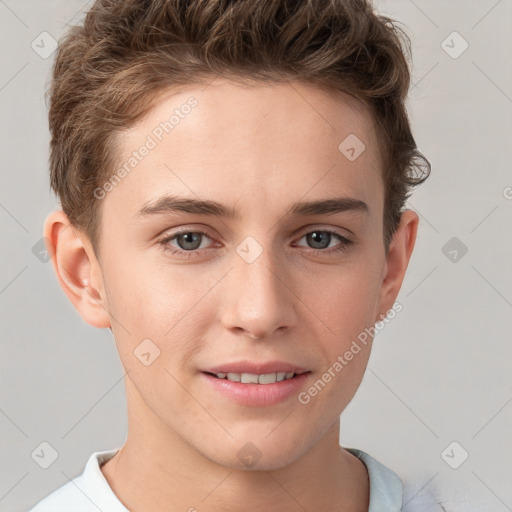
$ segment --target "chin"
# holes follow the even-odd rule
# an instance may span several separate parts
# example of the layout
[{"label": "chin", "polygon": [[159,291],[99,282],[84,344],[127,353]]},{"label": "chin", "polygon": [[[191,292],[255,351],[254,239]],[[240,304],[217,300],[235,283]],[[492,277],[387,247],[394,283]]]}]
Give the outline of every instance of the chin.
[{"label": "chin", "polygon": [[295,439],[287,435],[285,440],[279,436],[268,435],[266,431],[256,438],[255,436],[238,436],[234,439],[230,440],[227,444],[219,443],[212,443],[207,447],[216,446],[217,448],[213,452],[207,448],[203,453],[209,460],[223,466],[231,469],[253,471],[266,471],[277,470],[286,467],[300,457],[302,453],[299,439]]}]

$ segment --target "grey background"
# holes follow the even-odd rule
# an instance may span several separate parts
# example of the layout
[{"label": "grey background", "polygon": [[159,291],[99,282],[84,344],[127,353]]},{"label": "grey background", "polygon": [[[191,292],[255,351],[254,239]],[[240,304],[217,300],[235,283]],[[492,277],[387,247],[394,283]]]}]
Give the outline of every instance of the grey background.
[{"label": "grey background", "polygon": [[[470,509],[461,498],[464,490],[477,510],[500,512],[512,509],[511,461],[512,387],[511,377],[512,239],[510,235],[512,208],[511,138],[512,134],[512,70],[510,65],[512,0],[451,1],[385,0],[375,3],[379,10],[404,23],[413,41],[413,83],[409,105],[416,142],[432,163],[432,176],[415,192],[407,205],[421,216],[417,245],[398,299],[405,309],[377,335],[367,373],[356,396],[342,416],[341,445],[365,450],[401,476],[414,479],[419,495],[436,487],[452,494],[445,501],[446,512]],[[23,511],[81,472],[90,453],[121,446],[127,433],[123,371],[109,330],[101,331],[85,324],[61,290],[50,263],[41,262],[31,249],[41,240],[44,218],[57,204],[49,190],[47,168],[48,149],[47,111],[43,96],[52,58],[43,59],[30,45],[45,30],[57,40],[71,23],[78,21],[91,2],[71,0],[0,0],[0,29],[2,64],[0,71],[0,124],[1,164],[0,225],[2,236],[0,270],[1,360],[0,405],[1,450],[0,465],[0,511]],[[42,469],[30,455],[45,440],[58,452],[58,459],[47,469]],[[470,456],[458,469],[452,469],[440,455],[455,440]],[[470,45],[457,59],[448,55],[441,43],[456,30]],[[467,253],[454,262],[446,252],[466,245]],[[460,51],[461,42],[451,36],[445,43]],[[454,461],[463,453],[458,446],[451,454]]]}]

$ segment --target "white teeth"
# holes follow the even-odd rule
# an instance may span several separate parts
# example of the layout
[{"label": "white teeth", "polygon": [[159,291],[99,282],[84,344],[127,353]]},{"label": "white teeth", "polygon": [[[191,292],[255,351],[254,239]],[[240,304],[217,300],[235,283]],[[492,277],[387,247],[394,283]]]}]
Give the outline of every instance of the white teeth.
[{"label": "white teeth", "polygon": [[247,383],[264,384],[269,384],[281,381],[290,379],[294,376],[294,372],[276,372],[278,373],[263,374],[259,375],[255,374],[245,373],[240,374],[238,373],[217,373],[216,376],[221,379],[227,378],[225,379],[235,382]]},{"label": "white teeth", "polygon": [[251,383],[258,384],[258,375],[254,374],[244,373],[242,373],[240,382],[243,383]]},{"label": "white teeth", "polygon": [[276,375],[277,374],[274,373],[270,374],[263,374],[258,376],[258,383],[261,384],[268,384],[275,383],[277,380]]}]

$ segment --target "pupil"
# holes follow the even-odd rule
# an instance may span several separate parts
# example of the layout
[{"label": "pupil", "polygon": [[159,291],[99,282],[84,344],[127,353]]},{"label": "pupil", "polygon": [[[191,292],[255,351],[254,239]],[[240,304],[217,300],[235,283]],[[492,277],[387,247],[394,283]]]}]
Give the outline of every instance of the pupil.
[{"label": "pupil", "polygon": [[308,241],[312,244],[314,248],[324,248],[328,247],[330,240],[330,233],[324,232],[318,232],[314,231],[308,235]]},{"label": "pupil", "polygon": [[192,250],[197,249],[200,245],[200,239],[201,235],[198,233],[186,233],[178,236],[178,244],[181,249],[187,250]]}]

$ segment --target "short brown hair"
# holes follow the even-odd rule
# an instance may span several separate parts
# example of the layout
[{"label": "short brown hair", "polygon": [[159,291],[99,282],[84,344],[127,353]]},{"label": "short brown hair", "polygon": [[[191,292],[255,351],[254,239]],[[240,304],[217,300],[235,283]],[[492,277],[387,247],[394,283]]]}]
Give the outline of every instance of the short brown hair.
[{"label": "short brown hair", "polygon": [[116,160],[114,136],[143,117],[153,105],[159,92],[170,86],[206,82],[216,75],[230,75],[244,79],[281,82],[291,80],[309,81],[333,91],[341,91],[361,100],[369,109],[379,138],[385,196],[383,234],[386,251],[399,223],[402,209],[410,194],[410,188],[423,182],[430,173],[430,163],[417,149],[411,130],[405,105],[411,78],[407,58],[411,53],[408,35],[390,18],[377,14],[368,0],[96,0],[81,25],[73,26],[59,43],[49,90],[50,162],[50,183],[71,223],[85,232],[98,255],[101,201],[95,198],[94,190],[114,173]]}]

